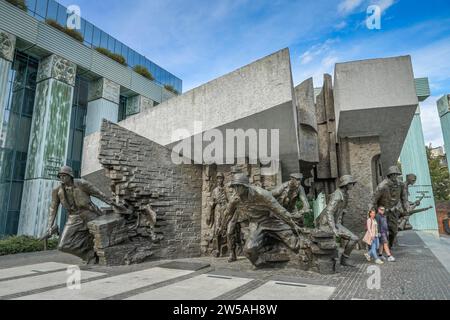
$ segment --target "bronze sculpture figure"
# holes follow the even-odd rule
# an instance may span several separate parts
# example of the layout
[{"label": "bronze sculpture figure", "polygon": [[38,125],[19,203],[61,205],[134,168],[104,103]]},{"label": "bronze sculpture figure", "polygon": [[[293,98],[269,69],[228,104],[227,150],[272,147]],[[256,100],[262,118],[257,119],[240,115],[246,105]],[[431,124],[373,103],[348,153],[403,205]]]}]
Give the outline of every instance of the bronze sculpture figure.
[{"label": "bronze sculpture figure", "polygon": [[360,239],[343,225],[343,218],[346,212],[349,197],[348,192],[357,183],[351,175],[345,175],[340,180],[338,189],[333,193],[327,206],[315,221],[316,228],[317,228],[321,231],[328,233],[334,233],[335,236],[348,241],[344,251],[341,257],[341,265],[345,266],[354,267],[354,266],[349,260],[351,254],[356,245],[359,240]]},{"label": "bronze sculpture figure", "polygon": [[213,256],[218,257],[222,255],[222,246],[226,240],[226,235],[223,229],[224,218],[224,214],[228,204],[228,198],[227,191],[224,185],[224,173],[217,173],[217,186],[212,192],[212,197],[209,209],[209,215],[206,222],[212,229],[213,233],[212,238],[213,250],[212,252]]},{"label": "bronze sculpture figure", "polygon": [[65,166],[59,170],[58,176],[61,181],[61,185],[54,189],[50,208],[47,233],[50,234],[54,231],[54,226],[58,210],[60,205],[68,211],[68,220],[62,233],[58,249],[63,252],[75,255],[83,259],[85,263],[90,263],[95,262],[96,255],[94,251],[94,247],[93,238],[89,231],[87,224],[102,214],[101,210],[92,202],[91,197],[94,197],[112,206],[116,206],[115,203],[94,186],[85,180],[75,179],[72,168]]},{"label": "bronze sculpture figure", "polygon": [[[290,174],[290,181],[283,184],[272,191],[272,194],[285,209],[292,214],[292,217],[299,226],[303,225],[303,218],[304,214],[310,212],[311,210],[306,194],[305,190],[301,184],[303,178],[302,174],[298,173]],[[299,211],[297,207],[297,204],[300,199],[303,208]]]},{"label": "bronze sculpture figure", "polygon": [[404,183],[398,180],[402,174],[400,170],[396,165],[389,168],[386,179],[379,184],[373,196],[372,205],[371,203],[372,208],[376,210],[380,207],[385,207],[389,230],[389,245],[391,249],[395,243],[399,228],[399,220],[403,212],[410,212],[410,205]]},{"label": "bronze sculpture figure", "polygon": [[233,198],[230,202],[226,214],[227,218],[232,217],[238,208],[245,214],[249,222],[249,235],[244,247],[244,254],[256,268],[266,263],[262,255],[267,249],[268,244],[272,241],[279,243],[283,243],[287,248],[296,253],[300,250],[302,238],[301,231],[292,219],[290,213],[277,202],[270,192],[258,187],[250,185],[249,179],[246,175],[238,174],[233,177],[233,180],[230,185],[233,189],[235,193]]}]

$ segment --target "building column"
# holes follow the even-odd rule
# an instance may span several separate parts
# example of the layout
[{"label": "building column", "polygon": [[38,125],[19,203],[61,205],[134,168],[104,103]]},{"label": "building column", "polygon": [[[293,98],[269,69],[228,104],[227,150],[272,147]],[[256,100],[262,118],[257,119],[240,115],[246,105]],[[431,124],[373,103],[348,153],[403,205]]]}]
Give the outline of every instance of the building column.
[{"label": "building column", "polygon": [[432,206],[433,208],[421,213],[415,214],[410,218],[410,222],[415,230],[423,230],[437,232],[438,228],[435,202],[427,156],[420,113],[420,108],[418,108],[413,120],[400,157],[405,182],[406,180],[406,174],[417,174],[417,183],[409,188],[410,195],[409,200],[413,202],[421,198],[423,193],[425,196],[421,203],[421,205],[418,209]]},{"label": "building column", "polygon": [[[445,147],[445,151],[447,155],[447,161],[450,163],[450,94],[446,94],[437,101],[437,104],[440,118],[442,131],[444,140]],[[448,167],[450,171],[450,165]]]},{"label": "building column", "polygon": [[45,232],[48,219],[48,213],[51,201],[52,191],[59,183],[57,176],[59,168],[66,163],[68,146],[71,115],[77,65],[59,56],[52,55],[40,61],[37,77],[37,84],[30,140],[19,224],[19,234],[39,236]]},{"label": "building column", "polygon": [[136,95],[128,98],[127,100],[126,113],[126,117],[128,117],[137,114],[153,107],[154,107],[154,101],[144,96],[140,95]]},{"label": "building column", "polygon": [[[4,111],[7,107],[9,96],[9,74],[11,70],[14,57],[16,39],[14,35],[7,33],[0,29],[0,147],[4,147],[5,132],[3,127],[4,125]],[[8,204],[9,188],[10,183],[4,183],[3,177],[6,173],[5,170],[8,166],[5,165],[5,153],[0,151],[0,235],[4,232],[7,222],[7,215],[6,208]]]},{"label": "building column", "polygon": [[120,85],[117,84],[105,78],[101,78],[92,82],[89,87],[88,106],[86,118],[86,136],[94,133],[100,131],[101,125],[103,119],[116,123],[118,123],[120,95]]},{"label": "building column", "polygon": [[3,124],[3,114],[6,104],[8,101],[8,77],[12,66],[12,62],[14,58],[15,45],[16,41],[16,37],[13,35],[3,31],[4,30],[0,30],[0,120],[2,120],[0,123],[0,134]]}]

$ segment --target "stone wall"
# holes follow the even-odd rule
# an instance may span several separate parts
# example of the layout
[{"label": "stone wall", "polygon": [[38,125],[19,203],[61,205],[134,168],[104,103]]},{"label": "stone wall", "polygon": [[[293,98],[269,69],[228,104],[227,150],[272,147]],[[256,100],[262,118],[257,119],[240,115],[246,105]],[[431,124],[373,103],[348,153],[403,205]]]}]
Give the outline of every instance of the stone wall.
[{"label": "stone wall", "polygon": [[190,165],[175,165],[171,159],[171,150],[112,123],[104,121],[101,130],[101,143],[99,155],[100,162],[104,168],[106,176],[111,180],[111,189],[114,196],[127,205],[135,212],[142,211],[146,206],[150,205],[157,215],[157,223],[155,227],[155,233],[163,237],[152,257],[156,259],[169,259],[195,257],[200,256],[201,226],[202,178],[202,166]]},{"label": "stone wall", "polygon": [[373,194],[376,185],[374,171],[375,160],[381,152],[379,141],[377,137],[366,137],[364,138],[352,138],[346,139],[346,143],[341,143],[346,145],[341,145],[342,149],[346,148],[348,150],[345,153],[348,158],[345,160],[350,171],[349,174],[353,175],[357,182],[353,190],[349,192],[350,197],[348,207],[348,213],[344,219],[344,224],[358,235],[362,236],[365,231],[365,223],[367,219],[367,215]]}]

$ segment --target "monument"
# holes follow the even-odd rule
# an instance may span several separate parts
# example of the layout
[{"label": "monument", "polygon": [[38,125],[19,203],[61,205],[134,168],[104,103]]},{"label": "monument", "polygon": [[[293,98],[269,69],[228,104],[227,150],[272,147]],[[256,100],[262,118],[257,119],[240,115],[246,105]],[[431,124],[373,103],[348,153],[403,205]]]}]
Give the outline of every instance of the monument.
[{"label": "monument", "polygon": [[[379,205],[381,195],[372,203],[370,197],[384,176],[397,177],[397,173],[388,168],[396,163],[418,103],[410,57],[401,57],[344,63],[336,66],[334,88],[331,75],[325,75],[323,87],[315,91],[312,78],[294,88],[288,49],[284,49],[127,119],[117,124],[104,120],[100,131],[85,138],[84,158],[82,176],[98,189],[97,196],[106,203],[99,216],[86,220],[85,239],[93,238],[92,247],[97,262],[103,265],[116,265],[153,260],[212,256],[219,259],[228,255],[231,265],[242,255],[256,267],[289,265],[322,273],[336,273],[340,266],[353,266],[348,259],[360,238],[369,204]],[[326,195],[327,204],[312,226],[304,223],[304,215],[312,211],[309,200],[315,201],[321,192]],[[399,183],[397,193],[404,196],[405,188]],[[389,197],[387,208],[397,208]],[[345,244],[341,251],[337,245],[338,238]],[[361,77],[371,78],[371,82],[365,81]],[[395,183],[392,178],[384,184]]]}]

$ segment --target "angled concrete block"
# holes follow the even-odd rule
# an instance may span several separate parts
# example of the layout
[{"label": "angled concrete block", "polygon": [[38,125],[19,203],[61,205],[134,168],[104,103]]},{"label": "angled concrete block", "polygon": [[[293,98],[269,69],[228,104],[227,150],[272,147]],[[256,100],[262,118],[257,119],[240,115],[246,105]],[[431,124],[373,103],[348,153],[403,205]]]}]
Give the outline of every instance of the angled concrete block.
[{"label": "angled concrete block", "polygon": [[[119,123],[123,127],[159,144],[170,148],[182,140],[173,134],[176,130],[183,129],[187,131],[189,139],[193,141],[200,135],[212,129],[217,129],[224,133],[228,129],[268,129],[280,129],[280,152],[283,168],[287,175],[291,172],[299,170],[299,158],[297,124],[297,112],[293,100],[294,93],[291,70],[290,57],[288,49],[284,49],[192,90],[184,94],[173,98],[153,108],[148,109]],[[99,167],[96,161],[85,160],[82,172],[83,177],[87,178],[98,171]],[[87,137],[85,141],[86,147],[93,151],[98,150],[98,137]],[[97,153],[91,154],[90,158],[97,158]],[[200,121],[202,126],[197,126]]]},{"label": "angled concrete block", "polygon": [[360,137],[379,136],[381,145],[383,170],[387,170],[389,166],[397,164],[401,150],[411,124],[415,112],[419,104],[411,60],[410,56],[404,56],[391,58],[367,60],[336,64],[334,93],[338,134],[340,138],[351,138]]}]

